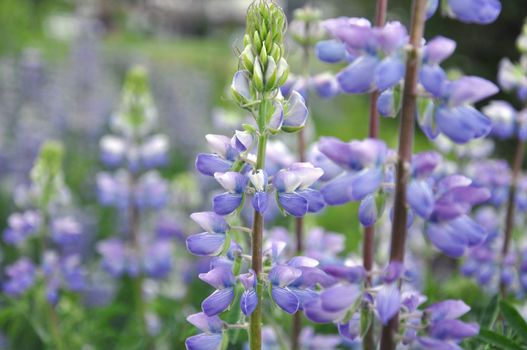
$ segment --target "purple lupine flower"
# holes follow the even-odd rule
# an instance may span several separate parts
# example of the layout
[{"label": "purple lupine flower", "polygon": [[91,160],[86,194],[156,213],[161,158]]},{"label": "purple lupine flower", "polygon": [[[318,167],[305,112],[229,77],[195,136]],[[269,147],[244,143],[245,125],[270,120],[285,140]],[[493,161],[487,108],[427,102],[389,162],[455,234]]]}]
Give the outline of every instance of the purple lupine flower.
[{"label": "purple lupine flower", "polygon": [[102,265],[105,270],[113,276],[118,277],[125,275],[128,275],[133,277],[138,275],[140,271],[138,257],[134,254],[133,250],[127,247],[125,243],[118,239],[109,239],[99,242],[97,245],[97,250],[102,257]]},{"label": "purple lupine flower", "polygon": [[349,310],[357,301],[361,294],[359,287],[357,285],[345,284],[337,284],[321,292],[319,298],[314,298],[306,303],[304,306],[304,311],[307,318],[312,321],[318,323],[341,322]]},{"label": "purple lupine flower", "polygon": [[467,23],[488,24],[494,22],[498,17],[501,11],[501,5],[500,0],[447,0],[448,8],[448,12],[450,16],[459,20]]},{"label": "purple lupine flower", "polygon": [[4,284],[3,289],[6,294],[10,296],[17,297],[23,294],[27,290],[32,287],[35,282],[36,274],[36,269],[33,263],[27,258],[22,258],[18,260],[18,261],[11,265],[7,266],[6,270],[6,274],[8,279]]},{"label": "purple lupine flower", "polygon": [[485,187],[490,191],[491,196],[489,199],[489,203],[494,206],[498,207],[505,203],[507,199],[511,176],[511,171],[508,162],[504,160],[483,160],[471,165],[467,172],[473,179],[476,186]]},{"label": "purple lupine flower", "polygon": [[516,129],[516,121],[517,113],[515,109],[508,102],[504,101],[493,101],[481,111],[492,120],[492,129],[490,135],[496,137],[500,139],[507,139],[513,136]]},{"label": "purple lupine flower", "polygon": [[256,170],[258,171],[252,172],[248,175],[253,186],[255,190],[254,196],[252,200],[252,205],[254,209],[260,213],[264,213],[269,205],[269,200],[267,190],[267,184],[268,178],[266,173],[262,170]]},{"label": "purple lupine flower", "polygon": [[196,168],[202,175],[213,176],[216,172],[223,173],[230,171],[235,161],[239,158],[240,154],[248,151],[252,146],[253,139],[242,136],[241,138],[238,133],[231,138],[221,135],[216,135],[210,134],[206,135],[207,142],[214,153],[199,153],[196,160]]},{"label": "purple lupine flower", "polygon": [[215,173],[214,177],[227,192],[216,196],[213,199],[213,210],[219,215],[226,215],[230,214],[239,208],[243,201],[245,192],[248,182],[247,176],[237,172],[228,172],[224,173]]},{"label": "purple lupine flower", "polygon": [[240,299],[240,307],[245,316],[249,317],[256,308],[258,301],[258,297],[256,289],[257,280],[253,270],[250,270],[248,273],[242,274],[238,277],[244,288],[244,291]]},{"label": "purple lupine flower", "polygon": [[159,279],[166,278],[172,270],[173,266],[173,251],[171,242],[167,239],[158,239],[148,243],[143,252],[142,264],[145,274],[152,278]]},{"label": "purple lupine flower", "polygon": [[202,312],[194,314],[187,316],[187,321],[203,332],[201,333],[186,339],[185,344],[187,350],[220,350],[223,339],[222,331],[223,325],[222,320],[216,315],[211,317]]},{"label": "purple lupine flower", "polygon": [[293,216],[299,217],[303,216],[308,212],[319,212],[325,205],[320,192],[310,188],[323,174],[323,170],[315,167],[309,163],[295,163],[287,169],[282,170],[275,174],[273,180],[273,185],[277,193],[277,202],[281,208],[287,213]]},{"label": "purple lupine flower", "polygon": [[474,205],[484,202],[490,198],[490,192],[485,188],[473,186],[471,179],[460,175],[452,175],[437,179],[428,177],[440,160],[439,156],[433,152],[426,152],[413,157],[413,176],[407,189],[408,203],[413,211],[422,218],[428,221],[427,234],[434,245],[444,253],[453,257],[459,257],[464,254],[466,248],[481,244],[485,239],[487,234],[484,228],[478,224],[467,215]]},{"label": "purple lupine flower", "polygon": [[227,309],[232,303],[234,299],[234,289],[235,279],[230,266],[224,265],[219,265],[208,272],[200,274],[199,278],[217,289],[212,294],[203,301],[201,306],[204,313],[210,317],[221,313]]},{"label": "purple lupine flower", "polygon": [[301,276],[302,272],[297,268],[287,265],[276,265],[269,271],[269,280],[271,284],[271,295],[274,302],[282,309],[288,313],[293,314],[297,312],[300,306],[300,302],[298,298],[288,287],[294,281]]},{"label": "purple lupine flower", "polygon": [[163,134],[157,134],[152,136],[151,136],[144,141],[139,151],[142,164],[142,166],[146,169],[158,168],[167,164],[168,160],[169,141],[167,136]]},{"label": "purple lupine flower", "polygon": [[224,248],[226,240],[226,234],[229,228],[228,224],[223,217],[213,212],[200,212],[191,214],[191,218],[203,228],[206,232],[195,234],[188,237],[186,244],[187,244],[187,248],[192,254],[200,256],[214,256],[219,254]]},{"label": "purple lupine flower", "polygon": [[106,135],[100,139],[99,144],[101,161],[107,166],[111,167],[115,167],[121,165],[124,161],[127,155],[127,145],[126,141],[122,138],[117,136],[111,135]]},{"label": "purple lupine flower", "polygon": [[[468,76],[452,81],[441,79],[437,79],[435,84],[424,84],[425,89],[435,98],[435,101],[430,100],[428,106],[418,118],[421,128],[428,138],[435,139],[440,132],[456,143],[464,144],[473,139],[477,139],[485,136],[492,130],[492,122],[489,118],[471,106],[473,104],[497,93],[500,90],[494,84],[484,79],[477,77]],[[440,93],[439,97],[433,95]],[[437,84],[441,85],[438,89]]]},{"label": "purple lupine flower", "polygon": [[53,219],[51,226],[51,235],[54,242],[62,246],[71,246],[78,243],[83,231],[80,223],[76,219],[71,216],[66,216],[64,217],[60,217]]},{"label": "purple lupine flower", "polygon": [[126,208],[129,204],[129,194],[128,177],[126,173],[122,171],[119,171],[114,174],[103,172],[98,173],[96,178],[98,199],[101,204],[107,206],[113,206],[122,209]]},{"label": "purple lupine flower", "polygon": [[34,211],[29,210],[21,213],[14,213],[9,216],[7,220],[9,226],[4,230],[3,235],[4,242],[11,245],[20,245],[29,237],[35,234],[38,230],[40,222],[40,217],[38,213]]},{"label": "purple lupine flower", "polygon": [[387,325],[388,321],[394,317],[398,313],[401,303],[401,295],[397,284],[392,283],[384,286],[381,289],[377,294],[375,298],[375,305],[378,317],[383,325]]},{"label": "purple lupine flower", "polygon": [[286,83],[281,87],[281,91],[284,96],[290,96],[295,91],[299,93],[306,101],[308,97],[308,91],[312,90],[320,97],[325,99],[334,97],[340,93],[340,87],[335,76],[328,72],[324,72],[308,78],[307,79],[301,76],[295,76],[290,74]]},{"label": "purple lupine flower", "polygon": [[149,171],[141,176],[135,188],[135,197],[136,205],[140,208],[147,208],[158,209],[164,207],[168,200],[168,183],[155,171]]},{"label": "purple lupine flower", "polygon": [[376,196],[381,188],[382,182],[390,179],[390,172],[385,163],[388,154],[388,150],[384,142],[374,139],[366,139],[362,141],[353,141],[346,143],[334,138],[325,137],[320,139],[318,149],[328,158],[343,169],[343,173],[332,179],[322,186],[321,191],[325,201],[331,205],[338,205],[353,201],[362,201],[359,212],[359,218],[362,225],[367,226],[372,225],[382,213],[382,208],[377,208]]}]

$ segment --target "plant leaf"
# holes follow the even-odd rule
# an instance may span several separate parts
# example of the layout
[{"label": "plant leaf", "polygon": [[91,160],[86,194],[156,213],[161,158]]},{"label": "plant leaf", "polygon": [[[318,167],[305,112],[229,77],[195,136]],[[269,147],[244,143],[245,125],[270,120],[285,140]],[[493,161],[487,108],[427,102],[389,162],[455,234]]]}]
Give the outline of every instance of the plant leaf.
[{"label": "plant leaf", "polygon": [[522,350],[522,347],[514,342],[508,338],[502,335],[486,329],[481,329],[478,338],[481,342],[485,343],[489,343],[497,347],[501,350]]},{"label": "plant leaf", "polygon": [[479,323],[481,328],[492,329],[495,322],[499,313],[499,305],[500,297],[497,293],[490,301],[483,313],[480,319]]},{"label": "plant leaf", "polygon": [[500,301],[500,308],[504,318],[509,326],[516,331],[518,335],[522,338],[524,342],[527,342],[527,323],[524,319],[516,309],[516,308],[509,303],[505,301]]}]

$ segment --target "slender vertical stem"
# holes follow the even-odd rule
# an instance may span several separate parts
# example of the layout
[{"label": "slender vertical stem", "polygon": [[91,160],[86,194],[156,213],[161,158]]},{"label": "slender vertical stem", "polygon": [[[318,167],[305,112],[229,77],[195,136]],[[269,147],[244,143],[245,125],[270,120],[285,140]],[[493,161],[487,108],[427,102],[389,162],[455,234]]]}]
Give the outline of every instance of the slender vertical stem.
[{"label": "slender vertical stem", "polygon": [[[257,289],[258,303],[250,318],[249,332],[250,350],[261,350],[262,338],[261,340],[263,288],[262,283],[263,262],[262,251],[263,231],[264,226],[263,217],[259,212],[255,210],[253,220],[251,243],[252,249],[252,267],[257,278]],[[266,124],[266,119],[271,101],[264,98],[259,106],[258,123],[259,131],[257,155],[256,170],[264,169],[265,161],[267,139]]]},{"label": "slender vertical stem", "polygon": [[[131,242],[135,253],[139,256],[141,256],[141,243],[139,238],[140,222],[140,212],[136,203],[135,192],[136,184],[138,180],[138,175],[135,173],[130,173],[128,216],[128,228]],[[136,307],[136,311],[139,323],[140,330],[145,341],[146,348],[151,348],[148,330],[146,320],[146,308],[143,297],[143,278],[142,271],[139,271],[139,275],[133,278],[133,290]]]},{"label": "slender vertical stem", "polygon": [[[508,255],[513,231],[516,206],[516,200],[517,186],[525,153],[525,142],[519,139],[518,138],[512,166],[512,171],[510,188],[508,198],[505,223],[504,238],[502,249],[502,265],[503,265]],[[500,291],[502,296],[506,297],[506,287],[500,279]]]},{"label": "slender vertical stem", "polygon": [[[373,269],[374,255],[375,226],[372,226],[364,228],[363,251],[363,266],[366,271],[369,272]],[[377,106],[377,101],[380,93],[377,89],[370,95],[370,104],[369,127],[368,136],[371,138],[378,138],[380,121]],[[375,21],[375,26],[380,27],[384,26],[386,17],[388,0],[378,0],[377,3]],[[363,338],[363,345],[365,350],[374,350],[375,348],[374,330],[371,324]],[[371,287],[371,276],[368,274],[365,282],[367,287]]]},{"label": "slender vertical stem", "polygon": [[[399,138],[395,196],[393,209],[394,213],[391,238],[390,261],[404,262],[407,225],[407,206],[406,191],[413,146],[414,130],[414,121],[416,110],[417,86],[420,58],[420,50],[421,42],[424,32],[426,4],[427,0],[413,0],[410,34],[410,45],[407,54],[406,69],[402,105]],[[381,338],[381,350],[394,350],[396,346],[394,336],[398,327],[398,313],[389,321],[388,325],[383,327]]]},{"label": "slender vertical stem", "polygon": [[[310,78],[310,73],[309,66],[311,45],[310,45],[309,40],[310,22],[306,20],[304,29],[306,41],[303,45],[302,70],[303,76],[306,81]],[[301,321],[301,313],[296,312],[293,316],[291,334],[291,350],[299,350],[299,338],[302,326]],[[297,256],[303,252],[304,221],[303,217],[297,217],[295,221],[296,251]],[[304,129],[301,129],[298,134],[298,158],[300,162],[306,162],[306,148],[305,133]],[[306,97],[309,95],[309,88],[306,88]],[[306,105],[307,107],[308,98],[306,98]]]}]

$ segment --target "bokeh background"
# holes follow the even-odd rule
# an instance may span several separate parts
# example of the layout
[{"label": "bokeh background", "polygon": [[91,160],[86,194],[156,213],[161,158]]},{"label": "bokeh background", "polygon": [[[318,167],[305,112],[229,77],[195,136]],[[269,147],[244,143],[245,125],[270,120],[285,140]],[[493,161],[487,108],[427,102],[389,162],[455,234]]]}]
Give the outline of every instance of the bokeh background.
[{"label": "bokeh background", "polygon": [[[6,219],[15,206],[17,190],[29,181],[27,174],[44,139],[59,139],[66,144],[65,179],[74,194],[77,207],[88,213],[85,224],[92,232],[93,241],[112,234],[115,214],[111,209],[98,207],[94,176],[103,168],[99,160],[99,138],[107,132],[110,118],[118,103],[125,73],[130,66],[138,63],[147,67],[160,119],[160,127],[170,138],[170,164],[161,174],[175,186],[184,185],[186,173],[193,170],[195,154],[206,149],[204,134],[231,132],[240,119],[227,88],[237,66],[236,49],[240,47],[244,29],[244,19],[249,0],[146,0],[140,1],[92,0],[0,0],[0,229],[5,227]],[[468,75],[478,75],[494,81],[501,57],[518,58],[515,42],[527,13],[527,0],[504,0],[502,13],[496,22],[488,26],[469,25],[436,15],[427,23],[426,38],[441,34],[458,42],[456,53],[446,63],[446,68],[455,67]],[[313,142],[321,135],[332,135],[343,139],[362,138],[367,134],[367,119],[369,102],[366,96],[342,96],[330,101],[321,100],[313,96],[308,135]],[[342,15],[372,18],[375,10],[375,0],[281,0],[287,14],[308,3],[321,8],[324,19]],[[359,224],[352,214],[356,210],[354,203],[346,206],[329,208],[321,215],[307,218],[330,230],[345,233],[348,249],[355,250],[361,239]],[[478,295],[468,282],[452,279],[449,284],[466,283],[466,288],[444,286],[440,291],[429,285],[429,293],[457,294],[477,301]],[[388,19],[408,23],[410,0],[398,0],[389,4]],[[381,137],[392,146],[396,144],[397,120],[382,119]],[[300,50],[291,43],[288,47],[289,60],[293,70],[300,57]],[[511,145],[504,142],[497,145],[498,155],[510,157]],[[338,68],[313,61],[312,72],[319,72]],[[428,141],[418,133],[416,143],[417,150],[430,148]],[[10,249],[3,246],[1,260],[9,259]],[[198,296],[188,303],[200,304]],[[294,136],[289,136],[288,142],[294,145]]]}]

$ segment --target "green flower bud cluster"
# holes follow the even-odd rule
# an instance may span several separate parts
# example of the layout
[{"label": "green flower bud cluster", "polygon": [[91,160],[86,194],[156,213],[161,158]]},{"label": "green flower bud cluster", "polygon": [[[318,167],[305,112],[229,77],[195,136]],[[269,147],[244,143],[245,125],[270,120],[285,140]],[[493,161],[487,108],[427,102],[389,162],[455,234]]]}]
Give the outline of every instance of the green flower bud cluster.
[{"label": "green flower bud cluster", "polygon": [[240,64],[248,73],[251,95],[263,94],[276,90],[286,82],[289,70],[288,64],[284,58],[284,38],[286,23],[286,18],[281,8],[271,1],[257,0],[248,8],[247,19],[246,33],[244,37],[244,48],[240,55]]},{"label": "green flower bud cluster", "polygon": [[322,17],[321,11],[317,8],[308,5],[302,8],[295,10],[293,14],[293,20],[290,26],[290,34],[292,39],[301,46],[313,46],[325,37],[325,32],[320,24],[320,21]]},{"label": "green flower bud cluster", "polygon": [[47,207],[60,191],[60,189],[63,185],[62,163],[64,155],[64,149],[61,143],[54,141],[48,141],[42,145],[39,154],[31,171],[30,176],[33,183],[32,191],[35,193],[36,200],[41,208]]},{"label": "green flower bud cluster", "polygon": [[155,123],[156,117],[156,111],[151,94],[146,69],[140,66],[130,69],[126,77],[122,93],[121,104],[119,109],[113,121],[114,127],[118,130],[129,136],[143,136],[150,132]]}]

